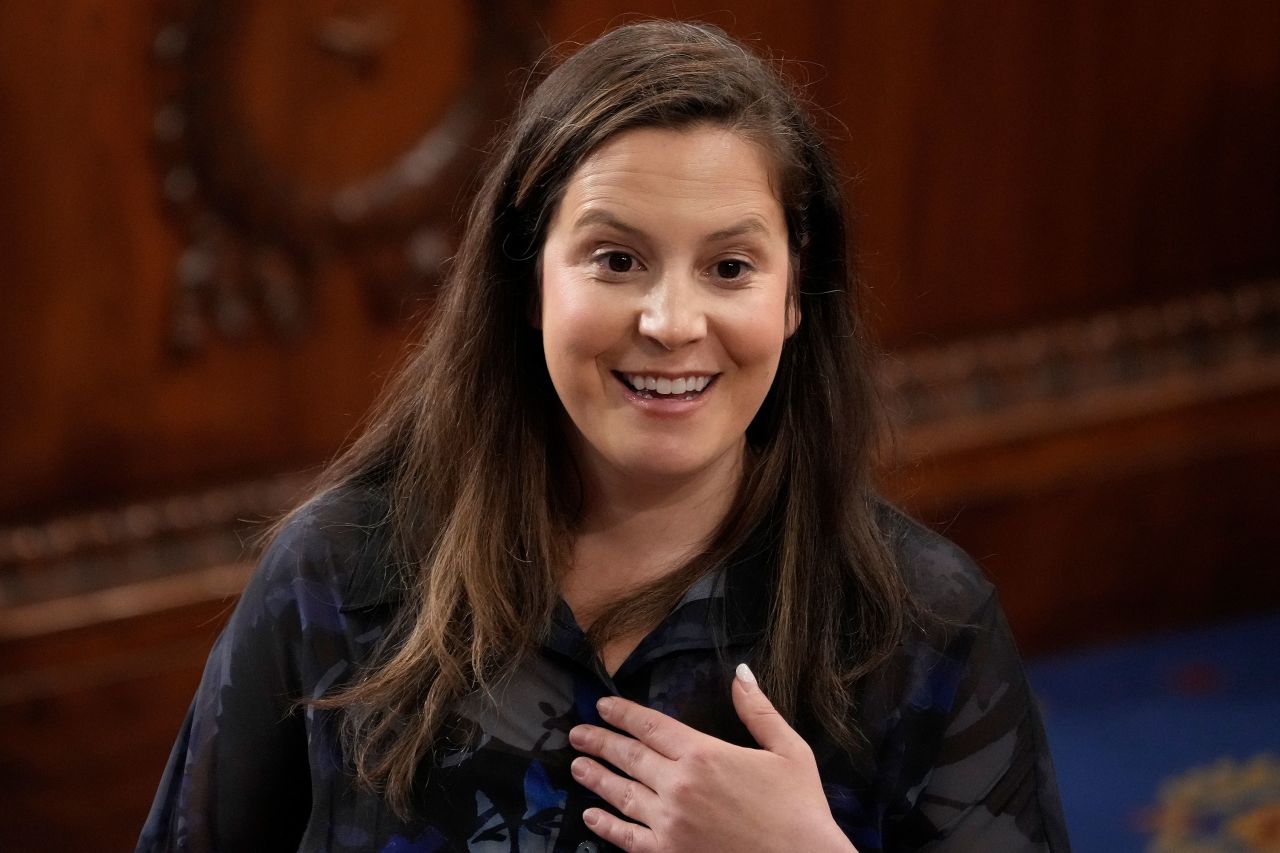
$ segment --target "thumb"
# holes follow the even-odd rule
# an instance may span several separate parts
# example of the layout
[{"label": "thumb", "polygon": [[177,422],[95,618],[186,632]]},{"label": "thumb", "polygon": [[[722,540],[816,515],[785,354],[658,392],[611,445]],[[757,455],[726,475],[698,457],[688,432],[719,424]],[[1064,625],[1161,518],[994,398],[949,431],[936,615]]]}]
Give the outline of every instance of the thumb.
[{"label": "thumb", "polygon": [[760,689],[755,677],[746,663],[740,663],[736,670],[731,693],[736,712],[758,744],[767,751],[789,757],[795,757],[808,751],[808,746],[800,736],[777,711]]}]

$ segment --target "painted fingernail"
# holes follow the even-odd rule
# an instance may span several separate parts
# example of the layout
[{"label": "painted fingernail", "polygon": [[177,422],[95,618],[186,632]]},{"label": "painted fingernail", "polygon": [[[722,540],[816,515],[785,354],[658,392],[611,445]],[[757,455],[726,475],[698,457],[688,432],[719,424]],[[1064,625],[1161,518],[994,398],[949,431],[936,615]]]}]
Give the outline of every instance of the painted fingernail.
[{"label": "painted fingernail", "polygon": [[586,825],[593,828],[599,822],[600,816],[599,812],[594,809],[589,809],[583,812],[583,820]]},{"label": "painted fingernail", "polygon": [[588,769],[588,763],[586,759],[581,757],[574,760],[571,764],[571,769],[572,775],[576,778],[581,779],[586,776]]},{"label": "painted fingernail", "polygon": [[746,663],[740,663],[736,669],[736,675],[745,685],[752,686],[757,686],[757,680],[754,674]]},{"label": "painted fingernail", "polygon": [[615,703],[613,698],[606,696],[597,701],[597,709],[602,715],[610,712],[613,708]]}]

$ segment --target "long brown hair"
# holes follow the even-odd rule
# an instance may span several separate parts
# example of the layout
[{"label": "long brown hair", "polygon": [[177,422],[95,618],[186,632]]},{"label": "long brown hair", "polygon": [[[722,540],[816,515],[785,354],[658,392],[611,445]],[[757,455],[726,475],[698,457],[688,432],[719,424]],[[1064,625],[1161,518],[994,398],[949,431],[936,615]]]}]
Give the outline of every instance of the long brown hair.
[{"label": "long brown hair", "polygon": [[734,505],[702,554],[659,580],[632,590],[594,621],[589,634],[595,644],[661,620],[698,576],[726,562],[755,530],[775,530],[768,624],[754,664],[766,692],[788,720],[809,722],[848,748],[858,743],[851,715],[857,682],[887,659],[910,624],[913,607],[880,525],[871,476],[879,413],[858,306],[840,180],[813,119],[781,76],[745,47],[709,25],[655,21],[617,28],[582,48],[552,71],[526,100],[499,142],[469,214],[458,253],[417,353],[386,389],[361,436],[331,465],[317,491],[357,487],[385,495],[389,553],[407,592],[376,662],[353,683],[318,703],[342,711],[344,739],[362,781],[383,788],[395,810],[407,814],[415,777],[459,699],[477,690],[489,691],[540,641],[558,599],[558,575],[569,563],[578,508],[562,472],[572,465],[558,431],[564,413],[547,374],[539,333],[529,322],[539,253],[549,221],[573,170],[603,141],[631,127],[725,126],[761,145],[771,156],[795,263],[794,295],[803,319],[783,350],[775,382],[747,434],[752,460]]}]

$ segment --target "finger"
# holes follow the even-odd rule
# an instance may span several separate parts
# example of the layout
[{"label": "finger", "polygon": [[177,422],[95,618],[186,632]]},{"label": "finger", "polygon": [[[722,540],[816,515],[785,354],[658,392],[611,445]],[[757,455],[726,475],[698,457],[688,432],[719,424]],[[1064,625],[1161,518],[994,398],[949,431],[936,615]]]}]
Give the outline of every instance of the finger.
[{"label": "finger", "polygon": [[583,812],[583,821],[596,835],[630,853],[654,853],[658,850],[657,839],[653,832],[646,827],[623,820],[601,809],[591,808]]},{"label": "finger", "polygon": [[606,697],[597,702],[597,708],[605,722],[630,734],[642,743],[668,759],[677,760],[694,745],[707,736],[660,712],[619,697]]},{"label": "finger", "polygon": [[673,762],[633,737],[596,726],[580,725],[570,730],[570,743],[577,750],[603,759],[629,776],[655,790],[660,779],[671,769]]},{"label": "finger", "polygon": [[788,757],[800,757],[811,754],[811,750],[803,739],[787,722],[763,693],[749,667],[744,663],[738,666],[731,693],[734,705],[739,717],[762,749]]},{"label": "finger", "polygon": [[585,757],[578,757],[571,763],[571,772],[577,781],[600,796],[623,814],[647,825],[651,823],[660,804],[656,793],[639,782],[624,778],[612,772],[597,762]]}]

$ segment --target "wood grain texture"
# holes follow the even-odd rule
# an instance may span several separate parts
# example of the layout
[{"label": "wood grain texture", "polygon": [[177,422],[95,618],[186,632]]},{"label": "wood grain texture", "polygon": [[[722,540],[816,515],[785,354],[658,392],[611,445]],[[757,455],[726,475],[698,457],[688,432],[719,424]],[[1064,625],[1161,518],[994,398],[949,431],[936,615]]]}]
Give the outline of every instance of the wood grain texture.
[{"label": "wood grain texture", "polygon": [[864,214],[863,247],[866,276],[879,294],[875,308],[881,337],[892,347],[916,346],[1198,292],[1274,271],[1280,263],[1280,159],[1273,154],[1280,123],[1280,8],[1263,2],[1233,3],[1230,10],[1207,3],[1185,3],[1159,10],[1133,3],[1086,2],[1045,6],[991,2],[957,4],[940,2],[852,3],[841,7],[839,65],[840,114],[850,126],[848,160],[860,173],[855,193]]},{"label": "wood grain texture", "polygon": [[230,601],[211,601],[148,615],[126,623],[110,622],[20,643],[0,642],[5,669],[0,682],[0,776],[7,819],[0,822],[0,850],[96,851],[132,850],[174,738],[201,673],[205,656],[230,608]]},{"label": "wood grain texture", "polygon": [[[1229,15],[1208,3],[1181,4],[1150,21],[1138,6],[1085,3],[1062,8],[917,2],[904,4],[814,3],[781,14],[765,5],[679,7],[763,44],[830,110],[862,220],[861,247],[877,333],[892,349],[919,347],[1227,286],[1280,267],[1280,166],[1270,144],[1280,136],[1280,14],[1272,3],[1241,3]],[[158,16],[144,4],[119,9],[100,0],[67,0],[60,14],[34,15],[19,3],[2,10],[3,146],[0,248],[6,258],[14,308],[0,317],[0,400],[0,453],[12,470],[0,488],[0,518],[26,518],[290,469],[322,461],[349,434],[412,332],[411,322],[386,327],[370,318],[358,270],[337,261],[315,269],[312,330],[292,345],[253,335],[239,343],[215,342],[200,359],[177,361],[167,349],[173,275],[185,238],[166,211],[152,145]],[[421,56],[422,67],[369,84],[367,105],[355,83],[332,80],[335,96],[304,115],[275,107],[301,79],[324,86],[313,42],[285,38],[296,11],[246,18],[253,27],[237,91],[269,149],[319,182],[336,182],[380,161],[433,109],[418,93],[448,91],[458,68],[449,48]],[[582,40],[631,14],[672,14],[670,3],[632,5],[565,2],[551,5],[542,24],[549,41]],[[410,105],[379,135],[361,111],[398,100]],[[327,121],[363,128],[328,150],[314,140]],[[395,68],[413,61],[414,52],[394,44]]]},{"label": "wood grain texture", "polygon": [[0,251],[7,259],[7,278],[16,303],[0,317],[0,457],[9,461],[9,475],[0,490],[0,518],[37,518],[57,510],[94,506],[310,465],[329,456],[358,421],[379,387],[378,377],[398,358],[412,324],[388,327],[370,320],[354,271],[335,264],[317,272],[314,333],[290,345],[258,336],[235,344],[216,342],[200,360],[174,360],[167,343],[172,273],[181,248],[181,235],[164,212],[150,147],[153,20],[148,5],[84,2],[62,4],[63,14],[32,14],[24,4],[6,4],[0,12],[0,76],[4,89],[0,168],[0,222]]}]

